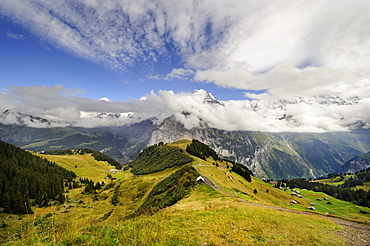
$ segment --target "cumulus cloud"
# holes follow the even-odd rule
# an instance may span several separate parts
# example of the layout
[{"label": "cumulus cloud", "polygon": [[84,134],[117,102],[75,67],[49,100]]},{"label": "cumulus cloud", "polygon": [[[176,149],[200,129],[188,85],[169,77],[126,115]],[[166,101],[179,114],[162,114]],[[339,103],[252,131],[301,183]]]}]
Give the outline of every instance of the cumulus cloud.
[{"label": "cumulus cloud", "polygon": [[[361,84],[370,77],[370,71],[368,65],[370,61],[370,35],[365,23],[370,21],[370,17],[366,14],[370,9],[370,2],[358,1],[350,3],[346,1],[327,1],[323,2],[315,1],[279,1],[279,3],[271,4],[249,16],[242,17],[239,22],[231,27],[227,35],[228,42],[220,42],[210,51],[194,55],[198,64],[204,59],[203,67],[195,64],[198,69],[195,76],[195,81],[202,81],[211,82],[223,87],[231,87],[249,90],[268,90],[270,96],[281,98],[293,97],[297,95],[303,95],[308,96],[323,93],[346,96],[358,94],[369,98],[369,88],[367,83],[361,91]],[[193,64],[191,56],[189,62]],[[210,57],[213,64],[209,64]]]},{"label": "cumulus cloud", "polygon": [[[298,97],[293,100],[238,100],[222,101],[218,103],[212,95],[203,90],[199,90],[192,92],[175,93],[171,91],[161,91],[157,93],[151,92],[141,99],[121,102],[88,99],[76,95],[80,91],[67,89],[60,85],[52,87],[13,87],[8,91],[0,92],[1,112],[8,110],[14,114],[4,113],[0,118],[0,122],[6,124],[19,123],[18,112],[23,115],[22,120],[24,124],[36,127],[63,126],[67,125],[87,127],[108,126],[116,126],[135,123],[148,119],[156,119],[154,123],[159,124],[166,118],[172,115],[187,128],[200,127],[204,126],[231,131],[237,130],[279,132],[283,131],[304,132],[347,131],[353,128],[370,128],[370,99],[354,97],[344,99],[340,97],[333,97],[326,94],[308,98]],[[50,121],[51,125],[40,124],[36,121],[31,123],[31,117],[41,117]]]},{"label": "cumulus cloud", "polygon": [[[14,87],[0,93],[0,107],[36,115],[42,115],[52,120],[61,120],[83,125],[111,124],[107,117],[93,118],[80,116],[101,113],[132,114],[136,117],[115,118],[115,124],[129,123],[141,119],[174,115],[188,127],[196,126],[203,121],[212,127],[229,130],[304,131],[345,130],[351,125],[358,124],[368,128],[370,88],[370,30],[367,25],[370,21],[370,1],[328,0],[324,1],[286,0],[277,1],[233,0],[176,1],[166,0],[80,0],[76,1],[18,0],[1,0],[0,13],[26,27],[40,38],[74,55],[114,69],[125,70],[136,64],[169,61],[174,54],[184,66],[175,68],[169,73],[146,77],[150,79],[190,79],[204,83],[213,83],[221,87],[247,90],[246,96],[257,101],[233,101],[223,102],[224,106],[204,103],[202,97],[194,93],[184,93],[176,94],[170,91],[153,92],[145,96],[145,100],[118,102],[103,100],[97,101],[78,96],[81,92],[67,89],[59,85],[52,87]],[[275,98],[294,101],[298,95],[308,98],[318,94],[338,95],[343,98],[359,96],[360,100],[352,105],[325,105],[315,102],[288,103],[284,109],[265,107],[259,109],[258,104],[269,104]]]},{"label": "cumulus cloud", "polygon": [[269,92],[264,95],[281,98],[330,92],[346,97],[351,89],[353,94],[358,91],[364,96],[369,97],[368,85],[365,90],[359,91],[360,82],[370,78],[370,29],[366,27],[370,21],[370,2],[338,0],[320,1],[289,0],[273,1],[233,0],[209,0],[199,1],[187,0],[175,3],[169,0],[150,1],[146,0],[108,0],[103,2],[98,0],[58,1],[37,0],[33,1],[21,0],[2,0],[0,4],[0,13],[27,27],[39,37],[72,54],[115,69],[127,69],[131,66],[145,62],[162,62],[174,55],[178,56],[184,67],[179,67],[166,75],[147,76],[152,79],[168,79],[194,77],[195,81],[214,83],[219,86],[253,90],[265,90]]}]

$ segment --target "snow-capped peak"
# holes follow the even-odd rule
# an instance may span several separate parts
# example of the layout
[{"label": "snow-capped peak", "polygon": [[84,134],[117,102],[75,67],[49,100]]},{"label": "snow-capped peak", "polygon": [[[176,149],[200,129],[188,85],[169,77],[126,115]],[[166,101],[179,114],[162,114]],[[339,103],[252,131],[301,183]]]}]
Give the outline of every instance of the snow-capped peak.
[{"label": "snow-capped peak", "polygon": [[224,106],[224,104],[216,99],[212,94],[207,91],[203,89],[199,89],[197,90],[193,90],[193,92],[191,93],[196,94],[202,96],[203,96],[204,100],[202,101],[205,103],[213,104],[216,104]]}]

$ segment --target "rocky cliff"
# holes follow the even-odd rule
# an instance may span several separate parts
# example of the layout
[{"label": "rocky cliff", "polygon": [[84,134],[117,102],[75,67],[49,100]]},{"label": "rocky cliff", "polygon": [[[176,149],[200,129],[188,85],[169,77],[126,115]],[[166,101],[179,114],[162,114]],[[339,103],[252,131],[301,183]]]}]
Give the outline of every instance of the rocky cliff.
[{"label": "rocky cliff", "polygon": [[370,167],[370,152],[367,153],[359,156],[358,156],[348,161],[335,172],[336,173],[338,174],[343,173],[341,174],[350,173],[354,173]]},{"label": "rocky cliff", "polygon": [[[197,139],[213,148],[219,155],[245,165],[253,171],[256,176],[263,178],[275,179],[301,177],[309,178],[313,178],[333,172],[339,168],[348,160],[361,153],[370,146],[369,131],[356,132],[330,133],[273,133],[242,131],[227,131],[210,128],[204,123],[197,128],[187,129],[173,117],[169,117],[153,132],[148,146],[160,142],[168,143],[183,139]],[[367,133],[367,137],[363,136]]]}]

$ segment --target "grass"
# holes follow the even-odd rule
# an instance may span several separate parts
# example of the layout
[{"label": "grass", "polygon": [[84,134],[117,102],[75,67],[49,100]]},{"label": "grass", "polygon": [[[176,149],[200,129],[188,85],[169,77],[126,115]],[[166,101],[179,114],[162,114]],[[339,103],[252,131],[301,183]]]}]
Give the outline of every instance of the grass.
[{"label": "grass", "polygon": [[[353,175],[346,175],[344,179],[342,180],[341,181],[340,176],[330,179],[324,179],[311,181],[314,182],[318,182],[330,185],[338,186],[344,184],[345,180],[349,179],[350,178],[355,176]],[[357,186],[354,188],[361,189],[362,189],[366,191],[370,190],[370,182],[364,182],[364,185],[362,186]]]},{"label": "grass", "polygon": [[369,191],[370,189],[370,182],[365,182],[363,186],[356,186],[356,188],[366,190],[364,191]]},{"label": "grass", "polygon": [[63,138],[56,138],[52,139],[44,140],[37,142],[36,142],[22,146],[22,148],[26,149],[44,146],[48,144],[51,141],[60,140]]},{"label": "grass", "polygon": [[[349,202],[339,200],[335,198],[329,196],[324,193],[320,192],[308,191],[297,189],[295,189],[300,191],[300,194],[304,197],[302,198],[291,197],[301,203],[298,205],[290,205],[291,208],[308,211],[307,207],[311,206],[310,203],[315,203],[315,212],[325,214],[330,213],[328,214],[346,219],[350,219],[362,222],[370,219],[370,208],[362,207]],[[329,198],[331,204],[328,204],[323,198]],[[364,214],[359,211],[369,212],[368,214]],[[321,199],[321,201],[318,201],[317,198]],[[289,190],[287,193],[291,193]]]},{"label": "grass", "polygon": [[[234,172],[229,173],[225,162],[216,162],[222,169],[213,165],[213,158],[207,161],[195,158],[193,165],[198,171],[210,178],[226,192],[219,192],[205,185],[197,185],[188,196],[177,203],[150,216],[143,216],[127,219],[127,216],[136,211],[146,199],[154,186],[180,168],[176,167],[145,175],[134,175],[128,171],[121,171],[113,175],[116,179],[112,188],[100,190],[97,195],[82,195],[83,188],[69,190],[67,207],[60,205],[44,208],[34,208],[35,214],[22,216],[20,221],[19,216],[0,214],[0,224],[3,217],[11,227],[0,229],[0,235],[8,235],[5,245],[346,245],[344,238],[337,234],[341,227],[327,219],[308,215],[285,212],[241,202],[239,198],[257,203],[306,211],[311,200],[326,207],[326,201],[316,202],[316,198],[329,197],[324,194],[311,191],[301,191],[304,198],[293,198],[301,203],[296,206],[288,203],[293,199],[289,191],[280,190],[256,178],[249,182]],[[68,169],[75,171],[77,175],[98,181],[105,178],[111,168],[107,163],[95,161],[91,155],[61,156],[42,156]],[[359,210],[370,211],[370,209],[360,207],[330,197],[331,204],[329,208],[355,220],[362,221],[369,218],[369,214],[362,214]],[[118,203],[115,207],[110,201],[118,184]],[[326,209],[317,205],[315,213],[325,214]],[[173,144],[182,148],[186,147],[186,140]],[[111,181],[105,180],[106,186]]]},{"label": "grass", "polygon": [[343,238],[337,236],[335,232],[342,228],[330,221],[312,216],[306,216],[283,212],[278,212],[270,209],[257,207],[244,203],[239,202],[232,198],[224,196],[201,184],[193,190],[191,195],[177,204],[162,211],[152,216],[142,216],[132,219],[124,219],[121,214],[122,207],[117,207],[107,220],[101,220],[100,217],[111,210],[108,205],[90,201],[76,205],[70,213],[58,212],[50,217],[38,215],[30,216],[28,223],[31,224],[38,220],[42,221],[37,227],[31,226],[14,236],[12,241],[8,241],[5,245],[272,245],[345,245]]},{"label": "grass", "polygon": [[341,178],[342,177],[338,176],[334,178],[328,179],[323,179],[311,181],[313,182],[317,182],[326,184],[331,185],[337,186],[341,185],[346,181],[344,180],[351,178],[349,177],[353,177],[353,175],[347,175],[343,178],[345,179],[341,179]]},{"label": "grass", "polygon": [[[109,169],[115,169],[115,167],[110,165],[106,162],[100,161],[96,161],[90,154],[80,155],[50,155],[38,154],[39,156],[47,159],[50,161],[54,162],[63,167],[76,173],[76,175],[82,178],[87,178],[91,179],[95,182],[99,182],[103,180],[109,173]],[[120,177],[118,174],[116,176]]]},{"label": "grass", "polygon": [[[329,196],[321,192],[307,191],[299,190],[304,197],[305,198],[299,198],[290,195],[292,191],[288,190],[281,190],[274,187],[270,184],[264,182],[256,178],[252,178],[252,182],[248,182],[242,177],[234,172],[230,173],[227,169],[226,163],[218,162],[216,163],[223,168],[219,168],[211,164],[215,160],[204,161],[200,159],[197,159],[193,164],[199,171],[210,178],[229,194],[237,196],[244,200],[262,204],[289,208],[304,211],[309,211],[310,203],[315,203],[315,213],[319,213],[325,215],[329,215],[362,222],[370,219],[370,208],[361,207],[349,202],[342,201]],[[325,197],[330,198],[330,206],[324,199]],[[294,204],[290,203],[291,200],[295,200],[299,202],[299,204]],[[234,182],[233,183],[228,176],[229,175],[233,178]],[[359,211],[369,212],[369,214],[365,214]],[[316,198],[319,198],[323,201],[317,201]],[[254,190],[258,190],[255,195]]]}]

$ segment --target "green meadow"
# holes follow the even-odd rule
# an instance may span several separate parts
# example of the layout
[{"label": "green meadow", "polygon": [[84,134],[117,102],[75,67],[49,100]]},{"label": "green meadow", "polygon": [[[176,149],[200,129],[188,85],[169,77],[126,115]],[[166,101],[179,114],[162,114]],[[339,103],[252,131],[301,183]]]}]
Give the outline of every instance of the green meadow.
[{"label": "green meadow", "polygon": [[[344,229],[324,216],[332,216],[355,221],[362,221],[370,219],[370,215],[360,211],[370,212],[370,209],[361,207],[329,197],[330,205],[324,199],[327,195],[317,192],[300,190],[303,198],[292,197],[289,191],[275,188],[270,184],[253,177],[251,183],[234,172],[229,172],[232,164],[224,161],[216,161],[211,158],[204,160],[194,157],[192,162],[185,164],[194,167],[197,172],[211,180],[215,185],[214,189],[204,184],[198,184],[191,188],[191,192],[175,204],[159,210],[152,215],[131,216],[146,201],[155,187],[183,166],[176,166],[157,172],[141,175],[133,175],[129,169],[112,174],[113,179],[108,178],[109,170],[114,168],[106,163],[97,161],[90,155],[72,155],[68,156],[42,155],[44,157],[76,173],[79,177],[92,179],[95,183],[104,181],[105,187],[94,194],[81,194],[84,187],[68,190],[66,204],[55,203],[50,207],[34,208],[34,214],[21,216],[0,214],[1,218],[7,226],[0,229],[0,242],[6,245],[346,245],[345,239],[337,233]],[[185,149],[188,141],[180,141],[170,145]],[[313,212],[307,209],[312,201],[317,209]],[[278,208],[293,209],[298,213],[278,210]],[[295,205],[289,202],[294,199],[300,203]],[[117,204],[112,203],[113,197],[117,197]],[[311,213],[299,213],[300,210]],[[314,214],[326,215],[320,217]],[[316,201],[317,197],[323,201]]]}]

